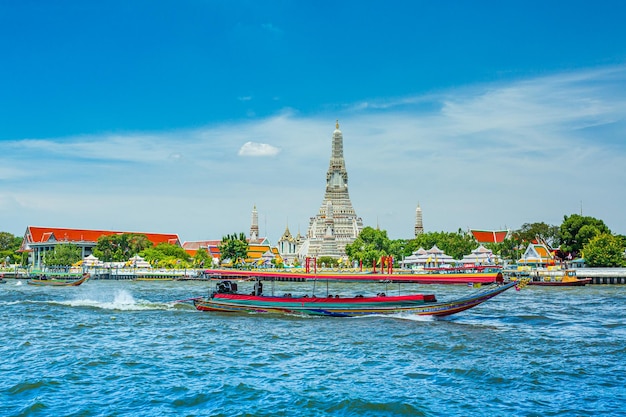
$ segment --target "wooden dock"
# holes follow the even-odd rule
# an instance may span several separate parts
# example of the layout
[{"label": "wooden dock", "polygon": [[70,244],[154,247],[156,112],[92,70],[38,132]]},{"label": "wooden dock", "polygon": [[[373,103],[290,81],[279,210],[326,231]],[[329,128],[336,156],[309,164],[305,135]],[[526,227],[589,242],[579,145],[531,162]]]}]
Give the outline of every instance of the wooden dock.
[{"label": "wooden dock", "polygon": [[576,268],[576,275],[579,279],[586,278],[592,278],[592,284],[606,284],[613,285],[626,284],[626,268],[595,268],[588,267],[584,268]]}]

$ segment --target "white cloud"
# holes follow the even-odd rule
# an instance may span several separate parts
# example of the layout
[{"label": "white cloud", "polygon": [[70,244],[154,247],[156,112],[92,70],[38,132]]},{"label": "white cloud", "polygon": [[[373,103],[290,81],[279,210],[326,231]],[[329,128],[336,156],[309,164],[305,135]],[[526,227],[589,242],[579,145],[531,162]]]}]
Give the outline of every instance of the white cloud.
[{"label": "white cloud", "polygon": [[239,149],[238,155],[243,156],[261,157],[268,156],[276,156],[281,150],[269,144],[252,142],[248,141]]}]

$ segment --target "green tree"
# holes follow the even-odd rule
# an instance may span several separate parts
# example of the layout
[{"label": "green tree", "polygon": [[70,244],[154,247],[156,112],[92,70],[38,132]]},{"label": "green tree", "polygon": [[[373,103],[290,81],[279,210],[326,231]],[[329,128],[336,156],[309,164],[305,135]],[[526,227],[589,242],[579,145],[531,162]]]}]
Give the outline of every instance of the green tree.
[{"label": "green tree", "polygon": [[141,256],[152,265],[163,268],[183,268],[190,267],[191,257],[183,248],[177,245],[163,242],[156,245],[158,246],[148,248],[139,253]]},{"label": "green tree", "polygon": [[472,250],[476,248],[478,244],[476,240],[469,234],[465,233],[460,229],[456,232],[435,232],[425,233],[418,236],[410,243],[409,247],[414,251],[419,248],[430,249],[435,245],[455,259],[461,259],[465,255],[469,254]]},{"label": "green tree", "polygon": [[21,246],[22,238],[15,236],[10,233],[6,232],[0,232],[0,262],[5,262],[7,257],[10,259],[9,263],[14,263],[20,260],[20,256],[17,252]]},{"label": "green tree", "polygon": [[94,256],[105,262],[123,262],[138,254],[148,248],[152,247],[150,240],[144,234],[137,234],[127,233],[125,234],[119,234],[100,237],[93,251]]},{"label": "green tree", "polygon": [[520,259],[525,249],[525,246],[521,239],[519,238],[513,233],[512,236],[508,237],[501,242],[497,243],[488,243],[483,246],[489,249],[501,259],[505,260],[509,260],[515,262]]},{"label": "green tree", "polygon": [[81,248],[76,245],[72,244],[60,244],[56,245],[53,251],[46,252],[45,256],[43,261],[46,266],[70,266],[75,263],[81,260],[82,258]]},{"label": "green tree", "polygon": [[393,256],[395,266],[400,261],[406,256],[411,254],[412,252],[409,247],[409,241],[406,239],[398,239],[394,240],[391,240],[389,244],[389,255]]},{"label": "green tree", "polygon": [[543,222],[537,222],[535,223],[526,223],[522,225],[522,227],[514,232],[517,238],[524,243],[529,243],[536,239],[538,239],[546,243],[552,247],[559,245],[559,227],[557,226],[547,224]]},{"label": "green tree", "polygon": [[579,256],[583,247],[593,238],[601,234],[611,234],[609,228],[605,225],[603,221],[592,217],[574,214],[570,216],[564,216],[564,220],[559,229],[559,238],[561,245],[561,251],[564,253],[570,253],[574,257]]},{"label": "green tree", "polygon": [[346,245],[346,253],[351,260],[355,260],[362,261],[364,266],[372,265],[374,261],[378,261],[383,256],[389,255],[390,240],[387,236],[387,232],[377,229],[368,226],[364,228],[352,244]]},{"label": "green tree", "polygon": [[153,266],[159,266],[160,262],[164,261],[167,257],[163,252],[153,247],[146,249],[140,253],[140,256],[144,258],[144,260],[148,262]]},{"label": "green tree", "polygon": [[161,252],[167,256],[173,258],[187,261],[190,260],[190,255],[181,247],[177,245],[163,242],[158,244],[155,249]]},{"label": "green tree", "polygon": [[623,240],[619,237],[606,233],[602,233],[590,239],[583,247],[583,253],[586,264],[593,267],[619,267],[626,266],[626,262],[624,255],[625,246]]},{"label": "green tree", "polygon": [[153,246],[153,243],[148,239],[146,235],[142,234],[123,234],[122,237],[125,241],[126,245],[128,249],[126,254],[129,255],[128,259],[140,253],[144,250]]},{"label": "green tree", "polygon": [[193,262],[194,266],[199,267],[204,267],[208,268],[212,267],[212,258],[207,249],[203,248],[199,248],[196,252],[193,258]]},{"label": "green tree", "polygon": [[318,258],[317,259],[317,266],[332,267],[337,267],[339,263],[339,259],[334,258],[329,256],[323,256]]},{"label": "green tree", "polygon": [[219,245],[220,255],[220,261],[223,262],[229,259],[231,260],[234,266],[236,266],[244,262],[248,255],[249,245],[245,235],[242,231],[237,237],[237,234],[227,235],[223,237]]}]

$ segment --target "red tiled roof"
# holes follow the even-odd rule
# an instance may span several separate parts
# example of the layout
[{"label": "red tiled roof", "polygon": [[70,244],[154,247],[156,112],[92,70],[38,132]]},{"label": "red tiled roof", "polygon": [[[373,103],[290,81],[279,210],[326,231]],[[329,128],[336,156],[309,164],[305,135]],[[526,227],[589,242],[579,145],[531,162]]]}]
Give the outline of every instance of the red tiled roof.
[{"label": "red tiled roof", "polygon": [[83,241],[92,242],[97,242],[99,237],[120,234],[132,233],[145,235],[155,246],[160,243],[180,244],[180,240],[177,234],[148,233],[142,232],[127,232],[104,230],[75,229],[48,227],[40,227],[28,226],[24,238],[22,245],[22,250],[26,244],[35,243],[42,243],[54,240],[58,241],[77,242]]},{"label": "red tiled roof", "polygon": [[222,242],[219,240],[206,240],[202,241],[193,241],[183,242],[182,247],[186,250],[196,250],[200,248],[207,248],[213,246],[217,246]]},{"label": "red tiled roof", "polygon": [[207,249],[207,250],[212,257],[219,257],[220,253],[218,246],[221,242],[220,240],[206,240],[204,241],[196,241],[184,242],[182,245],[183,249],[191,256],[195,256],[198,250],[201,248]]},{"label": "red tiled roof", "polygon": [[471,232],[475,238],[479,243],[499,243],[503,242],[507,235],[509,231],[505,230],[488,231],[482,230],[471,230]]}]

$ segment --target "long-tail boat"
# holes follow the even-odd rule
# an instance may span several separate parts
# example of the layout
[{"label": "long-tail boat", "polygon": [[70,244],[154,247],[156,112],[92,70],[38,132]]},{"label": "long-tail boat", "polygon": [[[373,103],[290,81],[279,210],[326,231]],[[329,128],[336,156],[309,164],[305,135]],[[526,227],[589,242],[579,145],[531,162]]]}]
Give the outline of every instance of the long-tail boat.
[{"label": "long-tail boat", "polygon": [[242,294],[237,292],[237,283],[226,280],[218,282],[215,290],[209,296],[191,299],[197,310],[215,312],[249,312],[344,317],[352,317],[369,315],[402,314],[409,314],[425,316],[448,316],[474,307],[514,287],[523,285],[523,283],[513,282],[506,283],[499,282],[490,288],[484,289],[472,295],[450,301],[438,302],[433,294],[420,294],[389,296],[381,293],[373,297],[356,296],[350,297],[311,297],[305,296],[293,297],[289,294],[282,296],[264,296],[258,289],[259,280],[252,294]]},{"label": "long-tail boat", "polygon": [[36,278],[32,278],[27,281],[28,285],[47,286],[78,286],[82,284],[87,281],[90,277],[90,273],[85,273],[78,279],[61,279],[43,275]]},{"label": "long-tail boat", "polygon": [[584,286],[592,283],[592,278],[579,278],[575,277],[565,276],[561,278],[541,277],[536,277],[531,280],[527,285],[542,286]]},{"label": "long-tail boat", "polygon": [[504,271],[505,277],[510,280],[516,280],[522,278],[526,278],[528,281],[528,285],[537,286],[555,286],[559,287],[564,286],[584,286],[592,283],[592,278],[578,278],[575,269],[560,269],[548,270],[538,269],[536,270],[523,270],[519,271],[515,270]]},{"label": "long-tail boat", "polygon": [[329,271],[303,272],[293,272],[276,269],[272,270],[248,270],[226,269],[209,269],[204,271],[204,276],[219,279],[252,279],[256,278],[272,280],[301,281],[326,280],[344,282],[359,282],[386,281],[396,283],[448,284],[455,284],[492,283],[502,278],[502,273],[499,268],[475,267],[471,268],[435,268],[428,270],[412,272],[401,272],[385,273]]}]

